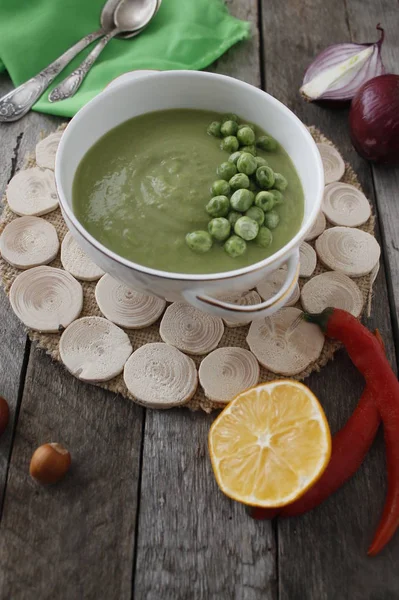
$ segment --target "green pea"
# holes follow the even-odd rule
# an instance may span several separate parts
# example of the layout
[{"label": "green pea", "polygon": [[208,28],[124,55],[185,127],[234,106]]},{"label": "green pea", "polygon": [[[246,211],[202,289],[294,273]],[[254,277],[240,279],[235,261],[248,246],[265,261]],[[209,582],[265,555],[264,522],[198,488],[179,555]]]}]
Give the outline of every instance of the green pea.
[{"label": "green pea", "polygon": [[253,130],[249,127],[244,127],[237,130],[237,138],[240,143],[240,144],[245,146],[254,144],[255,140],[255,134]]},{"label": "green pea", "polygon": [[262,189],[269,189],[273,187],[275,179],[273,170],[267,166],[263,166],[257,168],[256,174],[256,178],[257,182]]},{"label": "green pea", "polygon": [[236,211],[240,212],[244,212],[248,210],[253,203],[254,199],[254,193],[246,189],[239,189],[233,193],[230,200],[232,208]]},{"label": "green pea", "polygon": [[255,221],[260,227],[263,223],[265,218],[264,211],[260,208],[257,206],[251,206],[245,213],[245,215]]},{"label": "green pea", "polygon": [[232,177],[229,181],[229,183],[231,190],[247,189],[249,186],[250,182],[248,176],[242,173],[238,173]]},{"label": "green pea", "polygon": [[256,195],[255,200],[255,205],[261,209],[265,212],[272,210],[275,204],[275,200],[273,195],[271,192],[267,191],[261,191]]},{"label": "green pea", "polygon": [[246,216],[244,216],[238,219],[234,227],[234,231],[236,235],[238,235],[245,240],[248,241],[255,239],[257,235],[259,230],[259,226],[257,222]]},{"label": "green pea", "polygon": [[257,151],[255,146],[253,145],[245,145],[247,146],[242,146],[241,149],[242,152],[247,152],[255,156],[257,155]]},{"label": "green pea", "polygon": [[287,188],[288,184],[287,180],[286,179],[282,174],[278,173],[274,173],[275,179],[274,187],[279,191],[281,192],[285,190]]},{"label": "green pea", "polygon": [[238,159],[241,155],[241,151],[237,151],[230,155],[228,161],[234,163],[232,164],[236,164],[238,160]]},{"label": "green pea", "polygon": [[277,143],[275,139],[270,136],[266,135],[259,137],[256,143],[257,146],[263,150],[270,152],[275,151],[277,148]]},{"label": "green pea", "polygon": [[245,253],[247,246],[245,240],[240,237],[236,235],[233,235],[225,242],[224,247],[225,251],[232,257],[235,258]]},{"label": "green pea", "polygon": [[255,159],[257,163],[257,167],[264,166],[268,166],[268,164],[266,160],[263,157],[257,156],[256,155]]},{"label": "green pea", "polygon": [[273,210],[270,211],[265,213],[265,218],[264,225],[270,229],[275,229],[278,225],[280,221],[280,218],[277,212]]},{"label": "green pea", "polygon": [[217,121],[214,121],[208,126],[207,131],[208,135],[211,135],[215,137],[221,137],[221,123]]},{"label": "green pea", "polygon": [[239,147],[239,143],[236,137],[231,135],[224,138],[220,144],[220,148],[227,151],[231,153],[237,151]]},{"label": "green pea", "polygon": [[272,241],[273,237],[272,232],[266,227],[261,227],[259,228],[259,232],[254,241],[258,245],[264,248],[265,248],[269,247]]},{"label": "green pea", "polygon": [[214,181],[211,187],[211,194],[214,196],[218,196],[222,195],[225,196],[229,195],[231,191],[230,188],[229,183],[223,179],[218,180]]},{"label": "green pea", "polygon": [[224,122],[221,126],[221,127],[220,131],[223,137],[236,135],[238,128],[238,126],[236,122],[232,120],[229,120]]},{"label": "green pea", "polygon": [[255,125],[251,123],[242,123],[242,124],[238,126],[238,130],[240,130],[246,127],[248,127],[252,129],[255,133]]},{"label": "green pea", "polygon": [[228,217],[227,218],[232,228],[233,227],[237,221],[242,215],[241,213],[235,211],[231,211],[228,215]]},{"label": "green pea", "polygon": [[227,181],[233,177],[237,172],[237,168],[235,164],[231,162],[223,162],[217,169],[217,175],[222,179]]},{"label": "green pea", "polygon": [[243,151],[237,162],[237,168],[239,172],[248,175],[252,175],[257,170],[257,166],[255,158],[252,154],[244,152]]},{"label": "green pea", "polygon": [[283,201],[284,200],[283,195],[279,190],[275,189],[272,189],[268,191],[273,195],[275,203],[275,205],[281,204]]},{"label": "green pea", "polygon": [[222,123],[224,123],[227,121],[234,121],[238,124],[239,118],[236,114],[232,113],[228,113],[222,116]]},{"label": "green pea", "polygon": [[208,225],[208,231],[211,236],[215,239],[219,241],[224,241],[230,236],[231,224],[226,218],[220,217],[219,218],[215,218],[210,221]]},{"label": "green pea", "polygon": [[212,246],[212,239],[209,233],[202,230],[192,232],[188,233],[185,237],[186,243],[190,249],[196,252],[200,253],[204,253],[210,250]]},{"label": "green pea", "polygon": [[206,212],[212,217],[224,217],[228,214],[230,207],[230,203],[228,198],[224,195],[217,195],[208,202],[206,206]]},{"label": "green pea", "polygon": [[248,189],[256,194],[260,191],[260,190],[255,181],[252,180],[254,179],[250,179],[249,187]]}]

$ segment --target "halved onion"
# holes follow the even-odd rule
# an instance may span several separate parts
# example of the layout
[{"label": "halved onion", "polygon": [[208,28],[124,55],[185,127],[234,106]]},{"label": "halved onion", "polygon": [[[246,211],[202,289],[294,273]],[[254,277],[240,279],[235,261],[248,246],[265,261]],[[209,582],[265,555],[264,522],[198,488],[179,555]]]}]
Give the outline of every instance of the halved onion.
[{"label": "halved onion", "polygon": [[351,43],[342,43],[329,46],[319,54],[310,65],[305,74],[303,84],[300,90],[301,94],[308,100],[317,100],[344,101],[351,100],[362,85],[370,79],[382,74],[385,70],[381,58],[381,48],[384,38],[384,31],[378,23],[377,28],[380,32],[380,38],[377,42],[361,44]]}]

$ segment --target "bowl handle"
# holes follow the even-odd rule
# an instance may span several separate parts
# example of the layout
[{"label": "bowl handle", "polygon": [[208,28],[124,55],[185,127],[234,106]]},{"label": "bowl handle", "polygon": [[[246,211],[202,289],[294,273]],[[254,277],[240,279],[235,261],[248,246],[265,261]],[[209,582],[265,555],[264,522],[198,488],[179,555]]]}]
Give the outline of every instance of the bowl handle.
[{"label": "bowl handle", "polygon": [[241,320],[249,321],[267,316],[275,312],[284,305],[292,293],[297,282],[299,274],[299,250],[296,249],[286,262],[287,266],[287,272],[285,280],[281,288],[275,295],[261,303],[254,305],[238,305],[226,302],[209,296],[205,294],[197,295],[196,291],[186,290],[182,293],[186,301],[204,312],[210,312],[228,320],[234,320],[234,316],[239,316]]}]

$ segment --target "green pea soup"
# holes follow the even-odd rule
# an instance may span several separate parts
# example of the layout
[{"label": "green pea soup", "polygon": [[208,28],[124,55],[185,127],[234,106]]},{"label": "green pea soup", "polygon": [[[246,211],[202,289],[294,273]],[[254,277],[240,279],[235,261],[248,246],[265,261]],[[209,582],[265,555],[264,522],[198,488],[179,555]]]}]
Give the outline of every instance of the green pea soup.
[{"label": "green pea soup", "polygon": [[[280,217],[279,226],[273,230],[273,241],[267,249],[249,241],[245,254],[235,258],[229,256],[223,248],[223,243],[215,241],[211,249],[203,254],[196,253],[186,245],[185,237],[188,232],[207,229],[210,217],[204,209],[212,195],[210,189],[213,182],[219,178],[216,173],[217,166],[228,160],[229,153],[220,149],[220,139],[207,134],[208,123],[222,119],[220,114],[201,110],[175,109],[149,113],[131,119],[108,132],[89,149],[78,166],[73,185],[73,209],[76,216],[89,233],[106,247],[123,257],[142,265],[164,271],[197,274],[224,272],[248,266],[270,256],[286,244],[300,229],[304,211],[304,195],[299,177],[290,158],[280,144],[274,152],[258,151],[258,156],[264,157],[273,170],[282,174],[288,181],[283,202],[274,208]],[[266,133],[257,127],[257,136]]]}]

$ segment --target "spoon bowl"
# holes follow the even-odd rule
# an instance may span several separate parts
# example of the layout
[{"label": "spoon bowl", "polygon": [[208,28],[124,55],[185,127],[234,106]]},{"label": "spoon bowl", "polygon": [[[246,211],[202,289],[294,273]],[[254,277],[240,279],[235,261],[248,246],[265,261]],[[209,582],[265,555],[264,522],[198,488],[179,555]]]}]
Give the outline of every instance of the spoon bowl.
[{"label": "spoon bowl", "polygon": [[134,32],[146,26],[156,13],[158,6],[158,0],[122,0],[117,6],[114,13],[114,22],[117,28],[121,32]]},{"label": "spoon bowl", "polygon": [[[114,21],[114,13],[120,2],[120,0],[108,0],[107,4],[103,11],[101,15],[101,24],[102,28],[106,31],[110,31],[114,29],[116,25]],[[122,32],[115,36],[119,39],[129,39],[136,36],[141,32],[141,28],[133,32]],[[156,9],[153,15],[154,17],[159,10],[162,2],[162,0],[157,0],[157,4]]]}]

